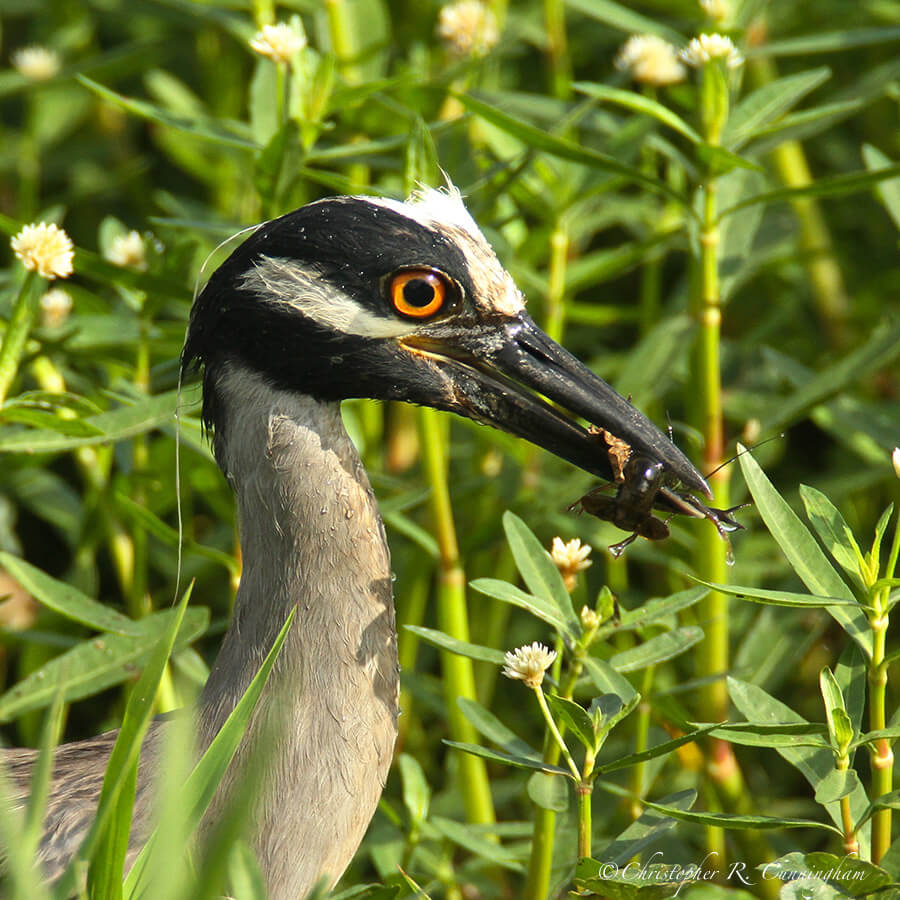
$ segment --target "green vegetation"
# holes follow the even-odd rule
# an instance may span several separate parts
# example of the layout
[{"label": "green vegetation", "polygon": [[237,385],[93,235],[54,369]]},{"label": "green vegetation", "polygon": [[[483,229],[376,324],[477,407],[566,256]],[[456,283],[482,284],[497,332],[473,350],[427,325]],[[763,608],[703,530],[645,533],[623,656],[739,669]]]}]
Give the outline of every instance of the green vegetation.
[{"label": "green vegetation", "polygon": [[[192,774],[186,732],[168,749],[162,826],[123,885],[123,863],[139,743],[152,715],[192,703],[218,646],[240,570],[231,495],[200,432],[197,384],[184,385],[177,425],[178,359],[194,288],[226,255],[218,245],[247,225],[332,193],[374,193],[397,198],[450,177],[521,288],[537,321],[661,425],[711,474],[717,508],[748,502],[731,550],[708,521],[674,518],[666,541],[636,540],[618,560],[603,549],[624,536],[610,525],[567,508],[594,486],[587,475],[516,440],[434,412],[351,400],[343,410],[379,496],[392,547],[405,689],[397,763],[368,836],[339,888],[345,897],[548,898],[577,885],[584,896],[653,900],[674,896],[859,897],[900,881],[900,834],[892,746],[900,735],[899,643],[888,627],[898,588],[900,444],[900,256],[900,5],[894,0],[846,2],[493,0],[473,32],[433,3],[391,0],[2,2],[0,230],[38,270],[29,273],[9,249],[0,276],[0,598],[0,715],[5,743],[42,747],[32,799],[23,814],[0,814],[9,898],[58,897],[85,878],[89,897],[263,897],[259,871],[239,828],[242,806],[211,839],[205,863],[193,867],[182,850],[238,740],[266,672]],[[42,889],[31,867],[53,744],[123,727],[104,788],[103,815],[58,892]],[[538,640],[557,652],[542,683],[500,678],[505,652]],[[561,573],[547,553],[554,535],[591,544],[593,566]],[[24,225],[56,222],[74,241],[73,275],[63,235],[40,231],[56,250],[29,255]],[[253,36],[276,20],[292,27],[284,60]],[[734,461],[737,446],[772,439]],[[191,581],[190,604],[170,608]]]}]

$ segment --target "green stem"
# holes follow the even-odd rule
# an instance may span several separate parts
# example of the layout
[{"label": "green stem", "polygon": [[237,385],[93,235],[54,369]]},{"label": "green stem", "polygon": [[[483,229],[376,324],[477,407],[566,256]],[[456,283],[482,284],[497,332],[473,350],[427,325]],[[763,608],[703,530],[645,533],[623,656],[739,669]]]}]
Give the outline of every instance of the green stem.
[{"label": "green stem", "polygon": [[[425,473],[431,491],[430,500],[431,513],[440,551],[437,594],[438,623],[441,630],[460,641],[470,641],[465,588],[465,576],[461,562],[449,493],[446,453],[447,422],[433,409],[423,408],[418,411]],[[458,697],[476,700],[474,673],[471,659],[445,651],[442,655],[443,683],[447,705],[450,731],[456,742],[477,743],[477,733],[457,704]],[[484,760],[469,754],[459,754],[460,786],[468,820],[473,823],[488,824],[495,822],[493,803]]]},{"label": "green stem", "polygon": [[[634,753],[640,753],[648,748],[651,705],[649,699],[652,687],[655,670],[653,665],[644,670],[640,689],[641,699],[636,712],[635,723],[635,740]],[[646,789],[645,778],[647,766],[643,761],[632,768],[632,791],[633,795],[631,813],[633,819],[637,819],[643,812],[642,799]]]},{"label": "green stem", "polygon": [[[886,725],[885,696],[887,683],[887,664],[885,658],[886,637],[889,617],[885,611],[872,618],[873,640],[873,651],[869,666],[868,677],[870,699],[869,726],[872,731],[884,729]],[[890,739],[877,740],[872,749],[872,797],[879,797],[892,791],[892,774],[894,758]],[[892,813],[890,809],[882,809],[872,817],[872,861],[877,864],[891,846]]]},{"label": "green stem", "polygon": [[[724,450],[720,355],[721,301],[718,252],[719,241],[716,179],[710,174],[702,185],[702,205],[699,241],[699,283],[694,293],[693,310],[699,326],[694,385],[698,405],[697,420],[703,439],[703,471],[716,473],[710,477],[715,507],[728,508],[728,468],[720,468]],[[728,718],[728,697],[725,676],[729,668],[729,603],[727,595],[712,590],[699,606],[699,617],[706,636],[697,651],[697,675],[704,683],[699,692],[699,706],[710,721],[722,721]],[[695,560],[698,578],[724,584],[728,579],[726,545],[713,527],[704,527],[699,532]],[[709,87],[709,107],[704,116],[710,130],[707,138],[715,144],[727,117],[726,101],[713,90],[715,71],[704,71],[703,85]],[[728,743],[714,739],[708,742],[709,759],[708,776],[714,786],[722,772],[733,770],[733,756]],[[718,828],[707,828],[707,851],[719,854],[720,861],[724,861],[724,832]]]},{"label": "green stem", "polygon": [[565,15],[565,0],[544,0],[545,31],[547,42],[547,48],[551,69],[551,88],[553,96],[562,99],[567,99],[571,94],[571,76],[567,42]]},{"label": "green stem", "polygon": [[557,342],[562,342],[565,323],[565,306],[564,302],[567,264],[569,248],[569,234],[564,220],[561,215],[557,220],[550,238],[550,255],[548,279],[547,306],[545,324],[546,333]]},{"label": "green stem", "polygon": [[[522,900],[546,900],[550,887],[555,833],[556,813],[543,807],[536,807],[528,874]],[[570,700],[583,668],[581,661],[576,657],[566,677],[560,683],[560,696]],[[548,730],[545,736],[543,757],[543,761],[550,766],[557,766],[560,755],[560,746]]]},{"label": "green stem", "polygon": [[550,732],[560,749],[565,760],[576,781],[580,782],[582,777],[580,772],[574,761],[549,709],[542,689],[539,685],[534,688],[538,701],[540,707]]},{"label": "green stem", "polygon": [[39,283],[33,272],[27,272],[23,281],[18,295],[13,305],[11,316],[5,331],[0,349],[0,407],[4,402],[18,371],[29,333],[38,309]]}]

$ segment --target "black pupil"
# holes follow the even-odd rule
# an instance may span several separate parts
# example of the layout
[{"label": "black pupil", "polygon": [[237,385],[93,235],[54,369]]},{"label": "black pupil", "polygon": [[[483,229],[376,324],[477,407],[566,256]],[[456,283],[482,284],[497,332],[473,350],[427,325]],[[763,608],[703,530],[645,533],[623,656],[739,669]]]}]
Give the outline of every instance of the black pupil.
[{"label": "black pupil", "polygon": [[434,300],[435,293],[435,289],[431,282],[425,277],[417,277],[409,280],[403,287],[403,296],[406,303],[414,307],[425,307]]}]

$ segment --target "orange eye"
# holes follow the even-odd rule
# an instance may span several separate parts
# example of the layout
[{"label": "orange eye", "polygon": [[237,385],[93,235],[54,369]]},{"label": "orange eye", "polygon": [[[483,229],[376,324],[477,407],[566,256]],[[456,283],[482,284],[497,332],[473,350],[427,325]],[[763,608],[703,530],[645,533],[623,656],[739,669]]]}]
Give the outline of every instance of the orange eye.
[{"label": "orange eye", "polygon": [[448,282],[446,276],[434,270],[426,268],[420,268],[401,271],[393,275],[388,282],[388,296],[396,311],[405,316],[422,319],[429,317],[440,311],[444,305],[448,295]]}]

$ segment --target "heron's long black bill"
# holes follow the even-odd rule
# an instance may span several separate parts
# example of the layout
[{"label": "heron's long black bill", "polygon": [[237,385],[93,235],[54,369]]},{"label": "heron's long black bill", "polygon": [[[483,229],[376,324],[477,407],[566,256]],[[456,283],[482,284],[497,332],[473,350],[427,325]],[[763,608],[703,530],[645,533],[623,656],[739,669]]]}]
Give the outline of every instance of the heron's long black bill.
[{"label": "heron's long black bill", "polygon": [[562,409],[626,441],[631,448],[662,463],[675,479],[687,488],[711,494],[706,480],[674,443],[629,402],[536,326],[532,319],[523,313],[512,319],[455,335],[450,349],[450,341],[415,337],[402,342],[434,355],[452,380],[453,396],[449,406],[457,412],[522,437],[585,470],[609,480],[614,480],[605,442],[546,401],[551,400]]}]

